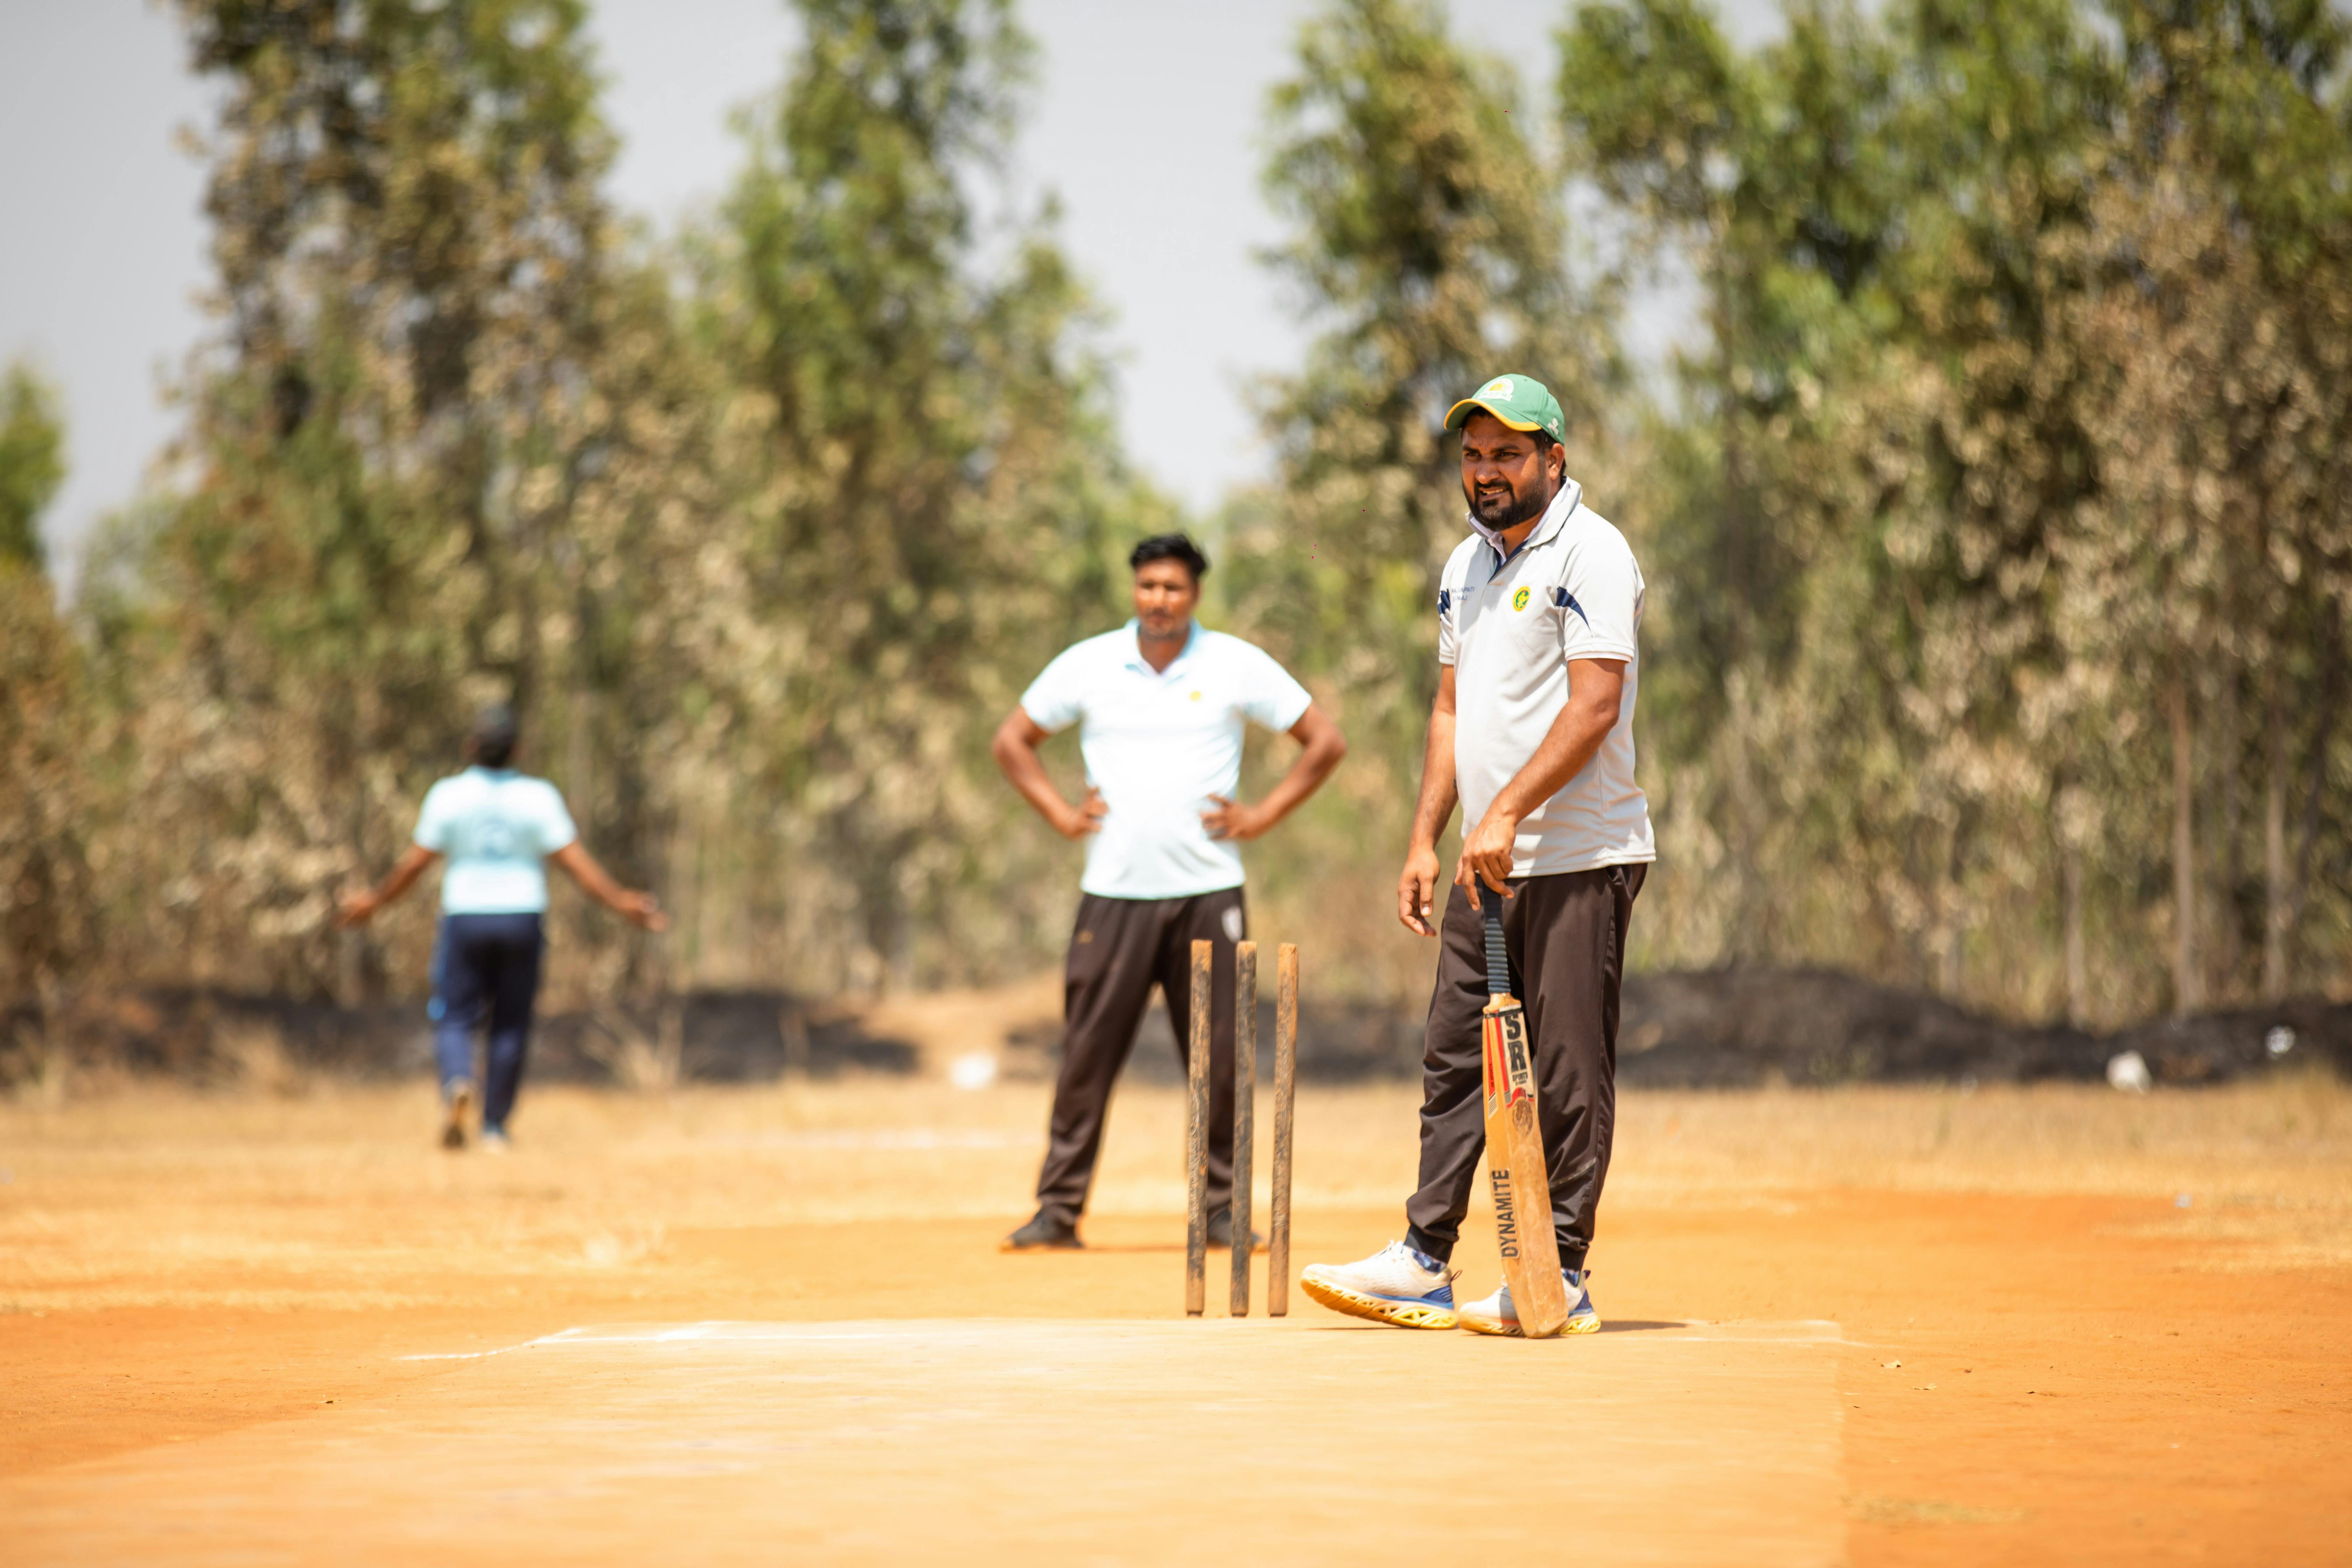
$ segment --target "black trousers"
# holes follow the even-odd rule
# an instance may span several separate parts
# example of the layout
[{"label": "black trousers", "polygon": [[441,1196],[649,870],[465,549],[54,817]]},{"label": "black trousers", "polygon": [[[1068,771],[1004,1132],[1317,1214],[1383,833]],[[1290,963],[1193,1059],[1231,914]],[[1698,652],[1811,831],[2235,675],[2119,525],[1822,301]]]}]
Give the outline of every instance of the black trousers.
[{"label": "black trousers", "polygon": [[1211,1011],[1210,1099],[1206,1197],[1210,1214],[1227,1208],[1231,1202],[1234,1108],[1234,943],[1247,935],[1243,889],[1232,889],[1187,898],[1152,900],[1082,896],[1066,965],[1066,1036],[1051,1113],[1048,1150],[1036,1189],[1040,1213],[1072,1225],[1085,1210],[1115,1081],[1131,1051],[1154,983],[1162,987],[1181,1061],[1190,1063],[1191,942],[1204,939],[1215,942]]},{"label": "black trousers", "polygon": [[[1591,1240],[1613,1139],[1615,1049],[1627,924],[1647,867],[1633,864],[1514,880],[1503,920],[1515,993],[1525,1005],[1535,1052],[1538,1116],[1547,1158],[1555,1232],[1563,1268],[1582,1268]],[[1440,1259],[1449,1258],[1477,1174],[1485,1142],[1480,1014],[1487,1000],[1482,911],[1458,884],[1451,889],[1439,933],[1441,953],[1426,1031],[1418,1189],[1407,1204],[1410,1244]]]}]

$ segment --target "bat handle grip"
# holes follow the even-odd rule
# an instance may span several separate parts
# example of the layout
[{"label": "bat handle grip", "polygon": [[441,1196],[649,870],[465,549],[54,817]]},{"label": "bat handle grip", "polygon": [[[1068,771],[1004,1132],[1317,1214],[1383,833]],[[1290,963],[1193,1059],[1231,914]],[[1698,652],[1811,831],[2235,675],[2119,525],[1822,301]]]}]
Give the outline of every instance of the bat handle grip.
[{"label": "bat handle grip", "polygon": [[1482,909],[1488,988],[1490,996],[1510,994],[1511,986],[1502,920],[1503,897],[1498,893],[1480,884],[1473,884]]}]

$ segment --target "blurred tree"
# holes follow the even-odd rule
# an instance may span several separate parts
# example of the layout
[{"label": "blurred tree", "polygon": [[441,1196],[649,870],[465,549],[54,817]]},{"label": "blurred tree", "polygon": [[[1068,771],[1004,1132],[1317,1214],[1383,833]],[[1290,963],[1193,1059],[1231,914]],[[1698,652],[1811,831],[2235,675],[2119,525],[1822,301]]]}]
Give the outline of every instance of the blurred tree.
[{"label": "blurred tree", "polygon": [[26,366],[15,364],[0,379],[0,561],[39,567],[47,556],[37,521],[64,479],[62,427],[53,394]]},{"label": "blurred tree", "polygon": [[[599,382],[608,349],[643,355],[644,310],[616,303],[613,231],[595,186],[609,159],[576,0],[486,0],[429,7],[390,0],[182,0],[195,68],[223,80],[221,123],[206,148],[222,335],[191,366],[181,462],[191,484],[152,528],[135,750],[145,771],[141,881],[163,891],[169,922],[156,936],[205,976],[352,993],[380,988],[386,967],[373,939],[329,936],[325,920],[336,884],[397,850],[424,784],[453,764],[468,708],[492,696],[514,699],[543,746],[564,712],[549,702],[575,658],[594,666],[614,636],[579,585],[625,568],[586,552],[572,510],[613,479],[614,451],[643,436],[651,410],[607,399]],[[641,824],[609,853],[628,874],[646,871],[650,830]],[[412,917],[391,929],[419,963],[425,922]],[[631,815],[627,788],[574,803],[593,816],[607,801]],[[625,777],[643,753],[633,744],[617,752]]]},{"label": "blurred tree", "polygon": [[1300,373],[1267,385],[1263,410],[1279,463],[1280,500],[1239,540],[1234,611],[1298,664],[1328,679],[1338,701],[1382,756],[1414,758],[1436,679],[1432,584],[1447,553],[1466,532],[1457,460],[1441,423],[1451,404],[1500,370],[1522,370],[1551,385],[1574,427],[1570,447],[1580,474],[1617,379],[1604,306],[1572,285],[1557,168],[1529,136],[1511,64],[1466,51],[1448,37],[1444,12],[1425,0],[1337,0],[1300,30],[1297,76],[1273,89],[1274,147],[1263,179],[1269,197],[1297,235],[1267,257],[1318,332]]},{"label": "blurred tree", "polygon": [[[80,656],[58,613],[51,584],[43,569],[38,520],[63,481],[63,429],[53,395],[27,368],[14,364],[0,378],[0,1009],[29,1004],[45,1016],[95,953],[95,900],[86,850],[93,797],[86,778],[89,730]],[[0,1063],[13,1054],[18,1041],[0,1034]]]},{"label": "blurred tree", "polygon": [[[1095,312],[1054,243],[1051,208],[984,236],[973,203],[1001,167],[1032,52],[1004,0],[799,0],[804,43],[782,97],[742,127],[751,157],[701,247],[703,331],[741,389],[730,417],[750,531],[748,568],[774,648],[756,748],[785,811],[799,952],[833,973],[909,985],[1034,940],[1042,912],[1011,871],[1007,850],[1043,847],[988,763],[985,738],[1034,671],[1072,636],[1116,624],[1114,561],[1125,540],[1165,513],[1126,471],[1113,432]],[[822,876],[841,896],[809,896]]]},{"label": "blurred tree", "polygon": [[[2342,24],[2315,7],[2121,7],[2109,33],[2057,0],[1915,1],[1875,20],[1831,4],[1793,7],[1787,38],[1743,57],[1685,0],[1582,6],[1562,34],[1561,109],[1571,156],[1652,244],[1685,255],[1706,289],[1708,346],[1682,363],[1679,404],[1653,425],[1655,668],[1644,683],[1674,919],[1653,954],[1689,960],[1829,958],[2018,1010],[2112,1016],[2141,1011],[2152,873],[2171,889],[2160,909],[2177,1006],[2245,986],[2240,932],[2256,906],[2273,991],[2295,882],[2287,840],[2279,768],[2263,795],[2267,894],[2247,897],[2252,817],[2240,782],[2262,728],[2325,778],[2331,732],[2321,719],[2283,742],[2241,711],[2333,712],[2308,678],[2340,661],[2324,590],[2284,586],[2328,559],[2298,539],[2336,508],[2311,485],[2340,445],[2327,386],[2336,317],[2323,297],[2347,137],[2324,96]],[[2271,306],[2292,269],[2300,308]],[[2252,487],[2232,525],[2231,475]]]},{"label": "blurred tree", "polygon": [[[1300,33],[1297,76],[1276,91],[1266,185],[1292,236],[1271,258],[1315,334],[1305,363],[1264,391],[1278,478],[1227,508],[1210,605],[1296,668],[1351,727],[1361,761],[1253,859],[1265,914],[1315,926],[1334,989],[1396,993],[1423,951],[1394,941],[1386,900],[1432,679],[1429,584],[1462,517],[1442,409],[1498,367],[1541,374],[1569,408],[1572,469],[1633,537],[1652,582],[1641,743],[1664,858],[1634,937],[1644,963],[1832,962],[2012,1011],[2101,1020],[2343,981],[2352,923],[2352,140],[2345,18],[2325,5],[2179,0],[2090,15],[2063,0],[1801,2],[1769,46],[1735,49],[1698,0],[1609,0],[1575,8],[1559,34],[1559,157],[1527,125],[1511,68],[1459,48],[1433,0],[1332,0]],[[423,973],[423,911],[391,925],[390,952],[322,929],[335,884],[393,854],[475,701],[508,695],[600,851],[670,897],[679,928],[658,948],[558,910],[560,999],[710,980],[860,988],[992,977],[1050,952],[1071,899],[1070,857],[996,782],[985,735],[1046,657],[1121,617],[1124,549],[1175,520],[1118,449],[1099,317],[1058,248],[1053,216],[999,196],[1031,51],[1004,0],[797,0],[803,39],[782,92],[744,126],[750,162],[717,215],[674,253],[620,227],[597,192],[610,156],[576,0],[179,0],[197,62],[224,89],[210,157],[221,333],[192,363],[166,489],[119,521],[82,575],[87,658],[58,622],[36,521],[58,478],[55,414],[21,374],[0,384],[0,856],[15,993],[84,966],[96,884],[127,971],[359,994]],[[1654,405],[1620,372],[1608,325],[1618,277],[1570,245],[1565,195],[1594,232],[1692,271],[1706,332]]]},{"label": "blurred tree", "polygon": [[[1626,503],[1651,583],[1642,729],[1671,886],[1687,875],[1695,888],[1662,951],[1685,956],[1762,957],[1781,949],[1810,917],[1777,863],[1810,854],[1856,801],[1803,795],[1788,776],[1808,753],[1855,727],[1792,698],[1796,667],[1817,651],[1805,637],[1821,615],[1861,606],[1859,592],[1818,604],[1814,573],[1852,569],[1836,556],[1854,512],[1875,509],[1913,479],[1916,456],[1853,400],[1827,401],[1827,391],[1860,375],[1906,432],[1918,384],[1906,357],[1885,353],[1898,313],[1880,272],[1899,225],[1904,168],[1885,129],[1895,111],[1896,62],[1890,44],[1846,10],[1815,5],[1791,8],[1788,37],[1753,59],[1735,55],[1704,6],[1678,0],[1579,9],[1561,32],[1559,95],[1569,163],[1627,217],[1637,246],[1685,258],[1700,284],[1706,345],[1676,357],[1677,403],[1645,423],[1643,483]],[[1868,669],[1822,673],[1841,706],[1866,700]]]},{"label": "blurred tree", "polygon": [[[2174,626],[2143,626],[2140,659],[2193,647],[2205,669],[2172,709],[2175,1005],[2255,988],[2251,953],[2260,951],[2260,994],[2275,997],[2289,989],[2325,843],[2343,864],[2347,825],[2327,805],[2340,795],[2346,610],[2352,602],[2352,500],[2345,489],[2351,453],[2352,142],[2336,79],[2352,34],[2330,7],[2188,4],[2117,10],[2133,89],[2130,147],[2099,207],[2095,257],[2116,281],[2087,319],[2116,383],[2097,411],[2111,451],[2114,552],[2162,562],[2176,584]],[[2323,912],[2340,934],[2347,913],[2329,899]],[[2260,828],[2243,803],[2261,795]]]}]

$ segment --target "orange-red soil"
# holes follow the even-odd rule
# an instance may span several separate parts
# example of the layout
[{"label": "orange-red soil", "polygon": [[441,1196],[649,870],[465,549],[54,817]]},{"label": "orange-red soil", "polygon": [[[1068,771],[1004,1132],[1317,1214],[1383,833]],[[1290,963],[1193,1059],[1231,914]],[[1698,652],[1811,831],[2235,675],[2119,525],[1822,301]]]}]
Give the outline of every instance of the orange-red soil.
[{"label": "orange-red soil", "polygon": [[[1419,1418],[1475,1423],[1524,1392],[1529,1358],[1545,1357],[1543,1403],[1515,1418],[1539,1445],[1537,1534],[1573,1549],[1581,1444],[1664,1439],[1640,1429],[1642,1396],[1699,1398],[1654,1356],[1627,1360],[1633,1334],[1660,1343],[1727,1325],[1832,1321],[1801,1396],[1758,1351],[1755,1384],[1819,1436],[1832,1517],[1789,1559],[1856,1563],[2325,1562],[2352,1557],[2352,1273],[2339,1242],[2344,1214],[2340,1090],[2312,1088],[2267,1136],[2271,1101],[2217,1100],[2269,1147],[2233,1162],[2227,1141],[2170,1142],[2168,1110],[1798,1096],[1665,1097],[1630,1110],[1616,1192],[1605,1212],[1596,1298],[1626,1339],[1518,1344],[1385,1333],[1331,1362],[1340,1323],[1294,1291],[1292,1319],[1249,1341],[1254,1392],[1287,1408],[1364,1397],[1368,1380],[1442,1401]],[[488,1371],[507,1363],[402,1358],[501,1349],[581,1324],[1072,1319],[1071,1344],[1122,1343],[1105,1322],[1171,1320],[1181,1298],[1171,1096],[1132,1093],[1084,1254],[1008,1258],[1042,1097],[1018,1088],[972,1097],[885,1085],[672,1102],[544,1096],[542,1139],[503,1162],[419,1151],[424,1098],[411,1090],[254,1107],[161,1098],[6,1114],[0,1121],[0,1513],[30,1520],[22,1561],[72,1561],[112,1511],[157,1508],[218,1470],[173,1467],[174,1447],[235,1441],[249,1428],[299,1434],[336,1405],[473,1419],[470,1389],[539,1421],[603,1385]],[[1368,1091],[1302,1110],[1297,1262],[1362,1256],[1396,1232],[1393,1210],[1367,1200],[1410,1166],[1410,1094]],[[1234,1420],[1251,1417],[1163,1398],[1142,1373],[1119,1420],[1165,1419],[1135,1559],[1157,1560],[1163,1530],[1196,1538],[1231,1484]],[[1736,1500],[1772,1409],[1743,1404],[1735,1350],[1705,1408],[1675,1407],[1691,1499]],[[682,1558],[730,1556],[724,1514],[667,1521]],[[1932,1156],[1878,1146],[1888,1124],[1942,1121]],[[977,1472],[942,1449],[929,1491],[950,1510]],[[1458,1258],[1465,1289],[1492,1288],[1491,1240],[1475,1229]],[[808,1539],[874,1561],[893,1556],[888,1531]],[[1327,1560],[1349,1543],[1320,1516],[1296,1561]],[[2097,1129],[2114,1116],[2158,1116],[2156,1147]],[[1170,1353],[1145,1346],[1087,1374],[1115,1382]],[[1730,1143],[1803,1137],[1808,1152],[1776,1163]],[[1407,1496],[1404,1511],[1475,1516],[1471,1499]],[[385,1436],[369,1484],[410,1451]],[[1580,1355],[1603,1420],[1579,1409]],[[2091,1131],[2054,1147],[2041,1131],[2079,1121]],[[614,1534],[613,1560],[642,1557],[645,1542]],[[1640,1523],[1618,1521],[1618,1550],[1633,1552]],[[1686,1541],[1659,1560],[1706,1561]]]}]

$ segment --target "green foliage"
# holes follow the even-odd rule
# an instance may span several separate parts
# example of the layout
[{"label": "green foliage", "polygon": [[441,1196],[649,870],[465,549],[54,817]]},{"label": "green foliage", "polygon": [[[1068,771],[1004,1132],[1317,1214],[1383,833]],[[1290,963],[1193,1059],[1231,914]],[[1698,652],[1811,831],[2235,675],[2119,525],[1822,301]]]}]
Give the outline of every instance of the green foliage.
[{"label": "green foliage", "polygon": [[[1654,584],[1643,702],[1664,848],[1651,959],[1836,961],[2020,1012],[2112,1017],[2144,1012],[2168,938],[2177,1001],[2252,987],[2251,929],[2271,927],[2263,985],[2285,985],[2284,933],[2303,920],[2294,854],[2273,852],[2265,887],[2249,890],[2247,777],[2327,775],[2335,737],[2321,719],[2257,757],[2239,712],[2266,700],[2329,710],[2315,679],[2337,637],[2310,531],[2337,508],[2318,490],[2336,447],[2330,328],[2346,274],[2320,259],[2344,254],[2325,199],[2352,168],[2339,110],[2318,96],[2341,29],[2319,11],[2120,7],[2122,49],[2060,0],[1917,1],[1874,21],[1828,5],[1794,9],[1785,40],[1742,57],[1681,0],[1583,6],[1563,32],[1562,115],[1573,161],[1637,219],[1648,242],[1685,255],[1706,289],[1709,349],[1683,364],[1680,405],[1644,433],[1660,459],[1642,544]],[[2184,701],[2206,714],[2186,836],[2167,830],[2168,742],[2188,746]],[[2305,313],[2262,302],[2289,272],[2305,278]],[[2228,543],[2231,485],[2248,486],[2242,548]],[[2169,910],[2147,907],[2168,866],[2189,868]],[[2263,588],[2280,559],[2300,563],[2301,589]],[[2305,160],[2291,177],[2273,156],[2283,139]],[[2300,431],[2300,459],[2261,428]]]},{"label": "green foliage", "polygon": [[[39,517],[63,480],[64,429],[49,391],[24,366],[12,366],[0,381],[0,1007],[31,1002],[45,1015],[93,956],[97,944],[97,900],[85,849],[92,799],[86,752],[89,729],[82,660],[57,609],[51,585],[42,568]],[[0,1059],[14,1051],[16,1040],[0,1040]]]},{"label": "green foliage", "polygon": [[1032,961],[1067,908],[1066,879],[1033,874],[1057,848],[993,777],[985,737],[1025,681],[1065,641],[1116,620],[1117,554],[1168,510],[1129,476],[1114,438],[1096,314],[1038,214],[998,242],[971,206],[1008,138],[1029,47],[1003,5],[809,0],[790,82],[747,139],[748,163],[716,223],[677,253],[631,237],[597,194],[611,156],[577,4],[185,0],[193,58],[226,93],[208,155],[222,331],[190,366],[183,488],[126,524],[89,608],[126,806],[109,834],[130,968],[355,996],[415,983],[431,923],[412,907],[357,938],[327,928],[333,893],[398,853],[425,785],[453,766],[469,710],[496,697],[521,710],[528,762],[563,786],[596,854],[677,911],[677,937],[650,943],[558,900],[555,990],[572,1001],[704,979],[835,986],[952,978]]},{"label": "green foliage", "polygon": [[26,366],[11,365],[0,381],[0,562],[40,567],[46,555],[37,521],[64,480],[63,432],[53,393]]},{"label": "green foliage", "polygon": [[1301,30],[1298,76],[1276,88],[1270,103],[1276,142],[1265,175],[1268,195],[1298,233],[1268,258],[1319,330],[1300,374],[1268,388],[1265,415],[1277,450],[1284,501],[1239,541],[1237,614],[1278,637],[1289,657],[1330,673],[1357,723],[1393,728],[1398,745],[1417,735],[1433,682],[1431,582],[1460,533],[1464,510],[1453,443],[1437,430],[1447,406],[1496,372],[1517,369],[1547,382],[1580,430],[1593,429],[1613,381],[1603,314],[1569,282],[1565,221],[1554,167],[1528,137],[1510,66],[1469,53],[1448,38],[1442,12],[1421,0],[1345,0]]},{"label": "green foliage", "polygon": [[1115,624],[1118,552],[1162,510],[1126,472],[1113,431],[1095,311],[1055,245],[1050,213],[1018,219],[993,266],[983,258],[972,194],[1002,162],[1032,47],[1001,0],[803,0],[803,47],[782,98],[743,126],[751,160],[700,247],[700,331],[731,377],[749,570],[780,652],[768,698],[748,737],[765,777],[790,808],[790,857],[837,915],[794,927],[794,950],[833,955],[834,973],[880,959],[898,981],[965,973],[993,953],[1022,950],[1064,916],[1066,897],[1022,875],[1045,845],[987,760],[986,739],[1034,671],[1071,638]]},{"label": "green foliage", "polygon": [[[325,923],[337,886],[398,850],[422,787],[451,764],[471,705],[511,695],[544,742],[593,718],[550,697],[595,685],[573,666],[598,654],[598,625],[577,625],[583,582],[614,571],[583,524],[658,410],[636,385],[615,405],[599,379],[633,367],[664,323],[635,304],[595,186],[609,159],[576,4],[498,0],[432,7],[318,0],[185,0],[193,63],[222,81],[222,120],[207,148],[221,334],[190,366],[184,463],[194,479],[147,528],[139,615],[125,626],[129,746],[141,762],[139,825],[122,856],[164,899],[140,910],[152,948],[228,979],[351,994],[383,986],[394,961],[372,939],[331,937]],[[621,792],[583,805],[620,830],[619,860],[641,864],[654,830]],[[389,928],[401,970],[421,961],[427,922],[414,916]]]},{"label": "green foliage", "polygon": [[[1574,6],[1559,30],[1557,146],[1520,101],[1513,68],[1460,47],[1434,0],[1330,0],[1299,33],[1295,73],[1273,94],[1265,191],[1291,229],[1269,262],[1314,333],[1305,363],[1262,389],[1277,476],[1224,508],[1210,617],[1268,646],[1343,720],[1355,754],[1328,790],[1251,856],[1263,924],[1311,937],[1329,991],[1405,994],[1426,952],[1391,928],[1389,899],[1434,675],[1431,583],[1465,527],[1444,407],[1497,370],[1539,375],[1568,410],[1571,471],[1635,540],[1650,584],[1639,739],[1664,855],[1633,932],[1640,963],[1829,962],[2013,1012],[2112,1020],[2175,1003],[2340,984],[2352,916],[2352,170],[2343,16],[2317,0],[2179,0],[2091,17],[2067,0],[1801,0],[1770,46],[1735,48],[1699,0],[1614,0]],[[431,922],[413,907],[365,939],[327,931],[335,889],[391,858],[478,700],[518,702],[532,764],[563,785],[598,855],[664,894],[678,927],[656,944],[559,902],[556,993],[570,1003],[699,981],[834,989],[992,979],[1049,959],[1065,931],[1073,858],[995,778],[987,734],[1052,653],[1124,617],[1125,549],[1178,521],[1118,450],[1100,315],[1056,245],[1054,212],[992,208],[1034,54],[1006,0],[795,0],[802,40],[780,92],[742,121],[745,165],[710,220],[671,247],[621,226],[598,195],[612,155],[576,0],[178,0],[195,62],[222,93],[208,156],[220,330],[189,365],[174,484],[120,519],[85,574],[77,648],[40,574],[37,515],[59,480],[56,414],[22,371],[0,387],[0,990],[53,998],[106,953],[118,973],[362,994],[415,984]],[[1585,227],[1695,277],[1705,332],[1654,404],[1622,372],[1610,325],[1620,278],[1572,244],[1568,195],[1597,203]],[[1287,753],[1254,743],[1249,788]]]}]

